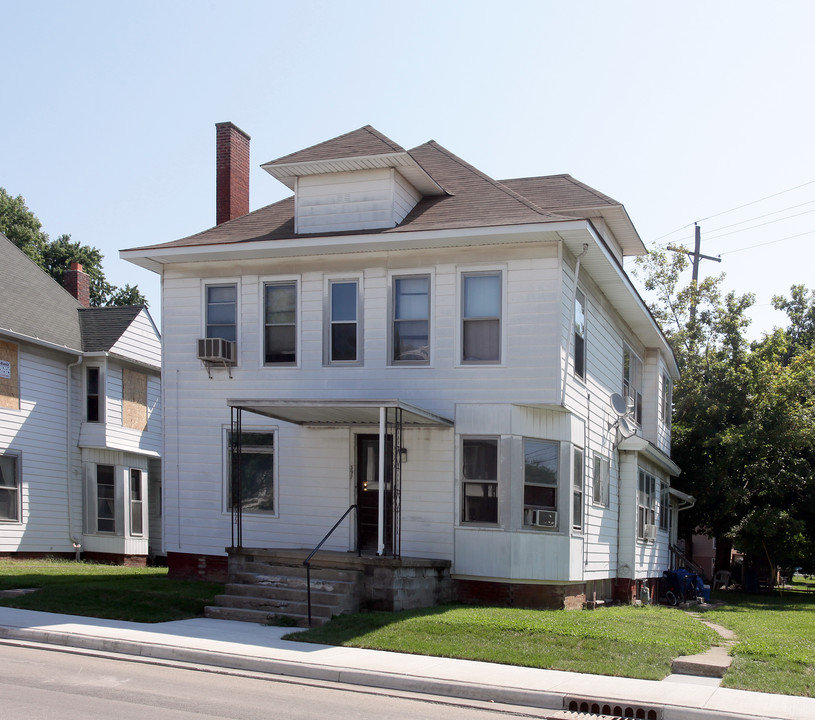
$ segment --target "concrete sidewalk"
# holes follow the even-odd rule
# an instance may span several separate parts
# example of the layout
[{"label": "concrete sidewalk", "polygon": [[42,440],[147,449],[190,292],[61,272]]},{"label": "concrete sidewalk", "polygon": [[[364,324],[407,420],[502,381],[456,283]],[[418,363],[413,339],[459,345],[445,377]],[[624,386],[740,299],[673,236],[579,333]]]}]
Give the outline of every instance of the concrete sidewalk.
[{"label": "concrete sidewalk", "polygon": [[47,613],[0,607],[0,640],[11,639],[256,672],[469,699],[550,709],[559,717],[572,717],[554,712],[565,710],[571,701],[597,703],[601,712],[605,704],[611,710],[642,709],[646,718],[650,716],[667,720],[700,720],[747,719],[812,720],[815,716],[815,699],[722,689],[716,680],[673,675],[660,682],[525,668],[479,662],[285,641],[280,638],[294,629],[204,618],[156,624],[144,624]]}]

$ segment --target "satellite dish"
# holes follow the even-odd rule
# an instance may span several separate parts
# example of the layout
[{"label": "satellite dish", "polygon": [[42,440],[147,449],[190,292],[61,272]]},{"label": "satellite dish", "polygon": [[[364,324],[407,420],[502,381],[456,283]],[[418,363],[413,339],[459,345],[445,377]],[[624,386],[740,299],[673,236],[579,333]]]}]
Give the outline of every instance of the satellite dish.
[{"label": "satellite dish", "polygon": [[620,416],[618,423],[618,427],[621,434],[624,438],[630,437],[636,433],[636,427],[630,418],[624,416]]},{"label": "satellite dish", "polygon": [[610,405],[615,414],[619,417],[625,416],[629,411],[626,400],[623,396],[618,393],[613,393],[610,397]]}]

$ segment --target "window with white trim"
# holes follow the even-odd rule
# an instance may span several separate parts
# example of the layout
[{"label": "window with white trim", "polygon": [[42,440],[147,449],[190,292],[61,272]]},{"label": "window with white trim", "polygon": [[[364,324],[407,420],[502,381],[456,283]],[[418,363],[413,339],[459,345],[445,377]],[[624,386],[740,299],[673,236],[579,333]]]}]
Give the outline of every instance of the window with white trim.
[{"label": "window with white trim", "polygon": [[205,332],[207,338],[219,338],[229,341],[236,341],[237,337],[237,283],[214,284],[205,286],[206,314]]},{"label": "window with white trim", "polygon": [[659,526],[662,531],[670,531],[671,518],[670,487],[664,483],[662,485],[660,498],[659,521]]},{"label": "window with white trim", "polygon": [[560,446],[558,442],[524,438],[524,525],[540,527],[556,530],[558,526],[557,510]]},{"label": "window with white trim", "polygon": [[656,520],[656,478],[645,470],[639,469],[637,500],[637,537],[640,539],[650,539],[648,528],[654,528]]},{"label": "window with white trim", "polygon": [[0,454],[0,521],[11,522],[19,522],[21,518],[20,475],[20,458],[17,454]]},{"label": "window with white trim", "polygon": [[232,432],[226,432],[227,452],[227,474],[226,483],[227,509],[231,510],[236,503],[240,503],[243,513],[253,513],[274,514],[276,510],[276,484],[275,461],[276,431],[272,430],[244,430],[241,434],[240,475],[241,483],[235,483],[234,479],[238,477],[238,454],[232,449]]},{"label": "window with white trim", "polygon": [[461,519],[464,523],[498,524],[498,478],[499,438],[463,438],[461,459],[462,511]]},{"label": "window with white trim", "polygon": [[87,366],[85,376],[85,389],[86,407],[85,418],[87,422],[97,423],[102,421],[104,409],[102,379],[101,368],[97,366]]},{"label": "window with white trim", "polygon": [[586,372],[586,317],[585,313],[586,303],[585,293],[578,289],[575,296],[574,321],[574,375],[585,380]]},{"label": "window with white trim", "polygon": [[661,401],[661,419],[664,425],[670,426],[672,413],[672,393],[671,380],[667,373],[663,373],[662,376]]},{"label": "window with white trim", "polygon": [[130,534],[136,536],[140,536],[144,534],[144,474],[142,470],[137,468],[130,468],[129,473],[129,508]]},{"label": "window with white trim", "polygon": [[358,280],[329,280],[328,358],[330,363],[356,363],[360,360],[359,353],[360,336],[359,329],[359,307]]},{"label": "window with white trim", "polygon": [[624,346],[623,379],[623,395],[625,398],[632,397],[634,404],[633,418],[638,424],[642,424],[642,384],[643,378],[642,363],[640,359],[633,353],[629,347]]},{"label": "window with white trim", "polygon": [[593,489],[592,500],[594,504],[607,507],[609,503],[610,464],[608,459],[595,454],[593,466]]},{"label": "window with white trim", "polygon": [[584,487],[584,474],[583,451],[578,448],[574,448],[573,461],[573,504],[572,529],[579,531],[583,529],[583,509]]},{"label": "window with white trim", "polygon": [[115,466],[98,464],[96,470],[95,488],[96,492],[96,508],[95,531],[101,533],[116,533],[116,513]]},{"label": "window with white trim", "polygon": [[461,308],[462,322],[461,357],[462,363],[477,364],[492,364],[501,362],[502,279],[502,273],[498,271],[462,273],[462,297]]},{"label": "window with white trim", "polygon": [[427,365],[430,359],[430,275],[412,275],[393,278],[392,325],[392,364]]},{"label": "window with white trim", "polygon": [[297,361],[297,282],[293,281],[265,283],[264,288],[264,365],[295,365]]}]

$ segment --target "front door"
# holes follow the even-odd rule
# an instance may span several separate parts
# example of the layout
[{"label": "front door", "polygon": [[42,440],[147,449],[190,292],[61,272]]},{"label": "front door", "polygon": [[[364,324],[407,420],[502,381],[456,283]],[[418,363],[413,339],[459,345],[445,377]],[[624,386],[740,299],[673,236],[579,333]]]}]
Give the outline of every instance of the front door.
[{"label": "front door", "polygon": [[[357,535],[360,551],[374,553],[378,550],[379,486],[379,435],[375,434],[357,435],[356,491],[357,513]],[[387,555],[392,552],[392,436],[386,436],[384,526],[384,551]]]}]

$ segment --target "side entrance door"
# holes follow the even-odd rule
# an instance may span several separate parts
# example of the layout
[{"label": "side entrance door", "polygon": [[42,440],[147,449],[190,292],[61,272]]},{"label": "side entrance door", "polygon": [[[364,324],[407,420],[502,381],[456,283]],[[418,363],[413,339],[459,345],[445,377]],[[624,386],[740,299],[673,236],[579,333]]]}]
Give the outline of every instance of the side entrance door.
[{"label": "side entrance door", "polygon": [[[357,516],[357,536],[361,552],[375,553],[378,549],[379,463],[379,434],[361,434],[356,436],[356,502],[358,507]],[[384,554],[392,554],[392,520],[393,508],[392,485],[392,435],[386,436],[384,530]]]}]

